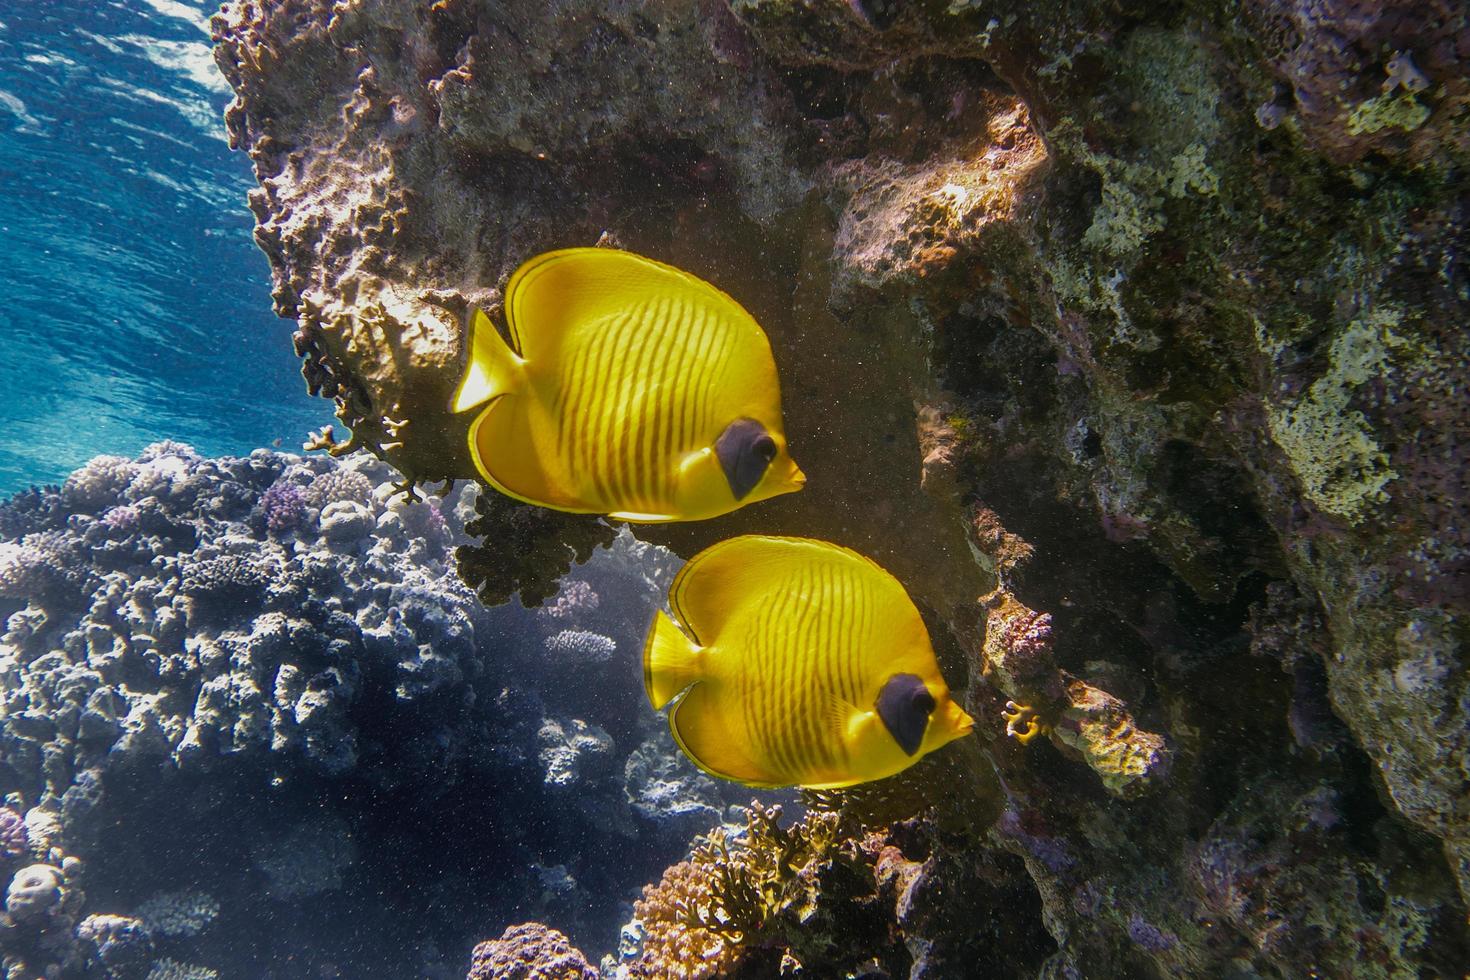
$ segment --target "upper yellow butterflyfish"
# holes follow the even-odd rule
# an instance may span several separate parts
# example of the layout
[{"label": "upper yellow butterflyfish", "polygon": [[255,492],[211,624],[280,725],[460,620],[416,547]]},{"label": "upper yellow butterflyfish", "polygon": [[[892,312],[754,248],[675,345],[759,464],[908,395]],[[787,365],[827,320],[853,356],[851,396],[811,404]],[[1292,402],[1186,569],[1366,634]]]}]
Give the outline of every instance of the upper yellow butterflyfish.
[{"label": "upper yellow butterflyfish", "polygon": [[677,743],[694,762],[709,774],[755,786],[799,785],[811,788],[837,788],[896,774],[926,754],[971,731],[974,721],[953,699],[942,677],[922,618],[899,581],[871,560],[836,544],[808,539],[751,535],[729,539],[700,552],[685,565],[670,588],[670,603],[677,621],[657,612],[644,648],[645,688],[655,709],[674,701],[668,720]]},{"label": "upper yellow butterflyfish", "polygon": [[506,287],[504,304],[510,347],[481,310],[473,313],[471,361],[451,404],[456,413],[484,406],[469,430],[470,452],[482,477],[496,489],[525,502],[564,511],[605,514],[630,521],[684,521],[716,517],[743,505],[802,488],[805,478],[787,451],[776,368],[768,339],[754,318],[732,298],[703,280],[668,265],[628,252],[602,248],[575,248],[541,254],[520,265]]}]

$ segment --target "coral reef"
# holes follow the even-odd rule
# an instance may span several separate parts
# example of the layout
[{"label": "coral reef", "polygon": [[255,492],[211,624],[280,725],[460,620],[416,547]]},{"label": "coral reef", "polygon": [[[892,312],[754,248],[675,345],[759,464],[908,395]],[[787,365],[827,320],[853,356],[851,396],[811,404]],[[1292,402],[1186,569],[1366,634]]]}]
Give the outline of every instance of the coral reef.
[{"label": "coral reef", "polygon": [[[1001,972],[1118,975],[1332,975],[1368,962],[1381,975],[1452,975],[1466,959],[1470,864],[1466,642],[1470,525],[1464,488],[1470,380],[1464,269],[1470,15],[1453,3],[1224,3],[752,0],[642,4],[376,0],[267,4],[238,0],[216,17],[217,58],[237,95],[227,123],[255,167],[257,236],[272,262],[277,310],[296,321],[308,386],[335,399],[357,445],[397,463],[412,481],[467,476],[462,424],[444,413],[472,303],[497,314],[498,285],[519,260],[543,248],[610,240],[688,267],[736,295],[768,329],[782,374],[788,433],[810,489],[703,526],[639,529],[682,552],[743,531],[808,534],[855,546],[895,571],[930,618],[943,664],[982,731],[943,774],[958,799],[991,798],[989,811],[960,814],[918,781],[851,794],[841,807],[922,802],[928,843],[885,862],[889,895],[923,895],[922,882],[980,881],[1044,923]],[[538,604],[614,530],[597,520],[548,515],[482,495],[458,564],[482,597]],[[0,595],[40,597],[9,626],[18,639],[85,605],[108,572],[79,556],[60,501],[40,493],[11,504]],[[944,971],[944,940],[966,931],[919,902],[876,944],[882,969]],[[623,638],[572,595],[531,616],[538,652],[566,629]],[[208,617],[214,593],[270,594],[224,562],[199,569],[189,611]],[[582,719],[631,751],[646,734],[586,693],[575,708],[535,716]],[[8,721],[47,745],[51,701]],[[78,501],[120,483],[115,460],[72,488]],[[158,515],[141,506],[98,523],[153,528]],[[161,500],[177,479],[177,466],[156,476]],[[32,675],[61,669],[38,648]]]},{"label": "coral reef", "polygon": [[86,953],[88,963],[108,977],[131,977],[144,975],[152,963],[154,950],[147,926],[137,918],[116,915],[92,914],[83,919],[76,928],[76,937]]},{"label": "coral reef", "polygon": [[[334,531],[332,503],[305,511],[301,521],[321,522],[314,550],[277,540],[281,527],[265,516],[264,542],[250,530],[249,517],[282,499],[276,489],[323,466],[263,452],[244,460],[203,461],[188,451],[155,447],[144,453],[107,513],[126,505],[139,510],[138,524],[120,526],[86,510],[73,512],[66,532],[37,530],[11,546],[21,555],[44,556],[71,541],[66,575],[91,593],[85,597],[32,588],[10,622],[0,663],[6,677],[4,757],[15,772],[32,774],[19,788],[44,808],[64,807],[81,774],[103,775],[145,758],[164,757],[180,768],[208,768],[224,758],[258,755],[300,755],[325,772],[343,772],[356,765],[360,740],[350,719],[352,705],[374,674],[393,676],[401,703],[444,697],[473,672],[474,630],[488,628],[485,613],[447,569],[444,552],[422,564],[405,557],[390,534],[375,535],[377,515],[353,502],[353,538]],[[125,468],[105,457],[102,470],[114,484]],[[72,479],[77,486],[93,486],[90,466]]]},{"label": "coral reef", "polygon": [[[103,456],[57,488],[20,496],[0,508],[15,585],[0,598],[5,627],[0,640],[0,793],[0,853],[12,890],[0,934],[0,954],[17,970],[92,968],[139,980],[151,969],[165,976],[204,970],[259,976],[294,942],[322,966],[353,973],[382,968],[381,952],[356,940],[325,941],[335,922],[388,920],[442,905],[441,881],[472,881],[490,865],[505,908],[546,908],[570,932],[612,931],[620,897],[680,854],[688,837],[716,823],[726,802],[680,755],[658,720],[567,679],[600,671],[629,695],[640,694],[640,637],[677,561],[624,535],[584,566],[562,610],[486,609],[457,575],[452,557],[474,512],[472,487],[432,500],[408,499],[386,465],[364,459],[344,463],[260,451],[247,458],[204,459],[186,447],[164,442],[131,461]],[[436,946],[394,948],[388,970],[434,976],[466,954],[485,909],[454,901]],[[564,611],[575,603],[594,613],[564,643],[569,660],[552,658],[547,642],[571,630]],[[479,859],[466,863],[455,840],[473,840]],[[271,519],[290,504],[290,522]]]},{"label": "coral reef", "polygon": [[7,805],[0,809],[0,859],[11,861],[18,859],[28,854],[30,850],[30,840],[23,815]]},{"label": "coral reef", "polygon": [[135,914],[149,934],[165,937],[187,937],[196,935],[208,926],[219,914],[219,902],[207,893],[196,891],[182,891],[158,894],[146,900],[136,908]]},{"label": "coral reef", "polygon": [[1033,945],[1044,944],[1035,898],[1016,888],[1018,874],[1009,855],[989,855],[961,862],[941,860],[951,836],[927,818],[907,819],[882,830],[864,830],[853,811],[816,810],[783,828],[779,808],[751,804],[742,827],[726,827],[696,841],[691,857],[667,869],[659,882],[644,889],[617,956],[604,959],[603,972],[617,977],[767,977],[795,973],[816,976],[906,976],[934,979],[956,976],[1014,975]]},{"label": "coral reef", "polygon": [[214,969],[165,957],[155,962],[147,974],[144,980],[218,980],[220,974]]}]

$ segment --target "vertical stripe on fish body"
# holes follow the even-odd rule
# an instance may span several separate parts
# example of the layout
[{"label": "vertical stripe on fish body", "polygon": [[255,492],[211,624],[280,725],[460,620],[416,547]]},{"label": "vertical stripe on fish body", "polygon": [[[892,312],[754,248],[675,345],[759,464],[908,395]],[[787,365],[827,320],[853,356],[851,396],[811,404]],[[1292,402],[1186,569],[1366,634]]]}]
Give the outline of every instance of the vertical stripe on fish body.
[{"label": "vertical stripe on fish body", "polygon": [[694,557],[676,579],[669,598],[678,624],[659,613],[645,648],[645,684],[655,708],[674,700],[669,724],[681,748],[708,773],[749,784],[834,788],[892,775],[971,728],[971,720],[952,699],[938,668],[921,616],[897,580],[867,558],[833,544],[808,539],[746,536],[720,543]]},{"label": "vertical stripe on fish body", "polygon": [[507,285],[505,309],[512,344],[508,347],[482,313],[475,313],[471,362],[452,405],[457,412],[485,405],[470,430],[470,450],[479,471],[490,485],[523,501],[567,511],[607,514],[634,521],[702,520],[802,486],[804,478],[786,451],[777,374],[769,343],[757,322],[732,298],[695,276],[631,253],[595,248],[544,253],[520,266]]}]

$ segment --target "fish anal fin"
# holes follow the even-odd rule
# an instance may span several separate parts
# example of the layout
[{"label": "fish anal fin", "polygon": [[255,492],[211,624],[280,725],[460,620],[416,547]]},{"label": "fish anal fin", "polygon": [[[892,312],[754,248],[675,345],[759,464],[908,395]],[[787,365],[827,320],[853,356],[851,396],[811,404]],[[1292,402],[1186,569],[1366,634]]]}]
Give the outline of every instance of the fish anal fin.
[{"label": "fish anal fin", "polygon": [[670,729],[681,750],[703,771],[718,778],[762,788],[790,785],[790,781],[781,779],[753,756],[745,742],[731,727],[718,699],[712,691],[709,683],[697,683],[681,697],[669,714]]},{"label": "fish anal fin", "polygon": [[476,418],[469,431],[469,451],[478,472],[487,484],[504,494],[525,503],[564,511],[583,513],[596,512],[574,499],[570,498],[544,469],[519,408],[525,396],[501,394],[494,397]]}]

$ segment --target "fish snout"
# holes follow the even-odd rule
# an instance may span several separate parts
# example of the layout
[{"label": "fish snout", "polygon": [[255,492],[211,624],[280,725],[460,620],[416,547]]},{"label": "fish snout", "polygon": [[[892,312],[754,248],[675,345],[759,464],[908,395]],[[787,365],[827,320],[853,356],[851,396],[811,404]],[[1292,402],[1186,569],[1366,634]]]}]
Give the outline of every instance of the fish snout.
[{"label": "fish snout", "polygon": [[788,478],[789,485],[794,489],[798,490],[804,487],[807,479],[805,473],[792,460],[791,467],[791,472]]}]

